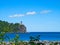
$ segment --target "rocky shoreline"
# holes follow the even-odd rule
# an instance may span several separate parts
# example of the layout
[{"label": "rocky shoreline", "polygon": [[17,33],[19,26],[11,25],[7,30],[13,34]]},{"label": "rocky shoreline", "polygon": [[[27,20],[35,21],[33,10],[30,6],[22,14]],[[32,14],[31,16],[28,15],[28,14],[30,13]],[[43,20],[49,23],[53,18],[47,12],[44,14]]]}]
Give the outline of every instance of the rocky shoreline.
[{"label": "rocky shoreline", "polygon": [[39,41],[18,41],[17,43],[15,42],[0,42],[0,45],[60,45],[60,41],[50,41],[46,40],[42,41],[41,40]]}]

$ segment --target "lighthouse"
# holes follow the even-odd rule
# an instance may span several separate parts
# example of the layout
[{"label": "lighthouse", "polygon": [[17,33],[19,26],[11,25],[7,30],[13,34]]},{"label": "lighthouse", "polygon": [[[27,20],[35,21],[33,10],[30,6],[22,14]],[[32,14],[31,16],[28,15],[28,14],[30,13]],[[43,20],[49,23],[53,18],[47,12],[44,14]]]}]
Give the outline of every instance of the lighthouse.
[{"label": "lighthouse", "polygon": [[26,33],[26,27],[22,22],[22,20],[20,24],[19,31],[21,33]]}]

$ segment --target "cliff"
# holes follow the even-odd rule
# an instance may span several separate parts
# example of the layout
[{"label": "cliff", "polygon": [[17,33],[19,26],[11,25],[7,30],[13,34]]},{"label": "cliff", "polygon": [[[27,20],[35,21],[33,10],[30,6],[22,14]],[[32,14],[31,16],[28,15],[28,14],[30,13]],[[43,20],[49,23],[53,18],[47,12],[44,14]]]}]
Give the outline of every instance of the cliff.
[{"label": "cliff", "polygon": [[25,33],[26,32],[26,28],[24,24],[16,23],[9,23],[5,21],[1,21],[0,19],[0,32],[16,32]]}]

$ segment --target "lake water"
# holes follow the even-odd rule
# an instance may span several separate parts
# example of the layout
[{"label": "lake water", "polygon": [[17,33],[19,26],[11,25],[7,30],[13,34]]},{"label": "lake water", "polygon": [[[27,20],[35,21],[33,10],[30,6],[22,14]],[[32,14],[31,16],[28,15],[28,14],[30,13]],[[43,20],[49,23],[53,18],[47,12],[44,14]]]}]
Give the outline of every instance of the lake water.
[{"label": "lake water", "polygon": [[[60,42],[60,32],[29,32],[27,33],[17,33],[20,37],[19,40],[26,40],[24,41],[29,40],[30,40],[30,36],[35,36],[40,35],[40,40],[50,40],[48,41],[59,40]],[[10,33],[5,34],[7,35],[11,38],[9,39],[13,39],[14,38],[16,33]]]}]

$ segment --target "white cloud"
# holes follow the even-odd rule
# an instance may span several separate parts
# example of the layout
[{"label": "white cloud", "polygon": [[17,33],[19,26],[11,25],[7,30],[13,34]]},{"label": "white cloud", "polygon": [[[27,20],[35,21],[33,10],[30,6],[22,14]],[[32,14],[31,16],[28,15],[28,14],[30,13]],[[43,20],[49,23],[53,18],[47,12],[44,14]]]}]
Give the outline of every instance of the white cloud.
[{"label": "white cloud", "polygon": [[26,15],[33,15],[37,13],[34,11],[30,12],[27,12]]},{"label": "white cloud", "polygon": [[41,14],[47,14],[53,11],[49,10],[44,10],[39,13]]},{"label": "white cloud", "polygon": [[19,17],[23,17],[25,15],[23,14],[17,14],[13,15],[8,16],[12,18]]}]

